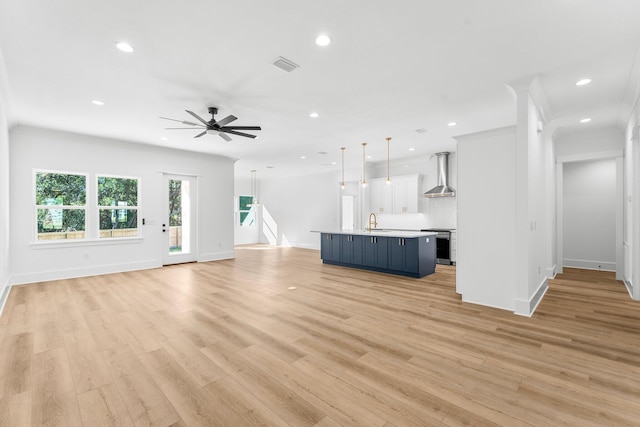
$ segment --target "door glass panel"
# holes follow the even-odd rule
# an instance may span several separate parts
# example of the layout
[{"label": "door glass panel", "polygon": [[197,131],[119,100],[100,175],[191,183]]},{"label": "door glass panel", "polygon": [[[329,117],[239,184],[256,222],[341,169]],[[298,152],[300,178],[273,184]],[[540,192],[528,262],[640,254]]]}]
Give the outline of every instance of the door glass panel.
[{"label": "door glass panel", "polygon": [[190,182],[187,180],[170,179],[169,184],[169,254],[179,254],[190,253],[190,230],[191,226],[190,221]]}]

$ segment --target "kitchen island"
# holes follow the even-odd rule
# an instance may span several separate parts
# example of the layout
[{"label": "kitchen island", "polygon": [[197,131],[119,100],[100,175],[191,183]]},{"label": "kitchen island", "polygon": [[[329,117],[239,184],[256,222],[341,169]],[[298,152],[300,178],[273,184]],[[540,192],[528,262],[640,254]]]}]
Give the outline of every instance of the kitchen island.
[{"label": "kitchen island", "polygon": [[321,234],[321,257],[322,263],[419,278],[435,273],[436,255],[436,232],[425,232],[378,230],[374,229],[370,231],[343,230],[337,231],[313,231]]}]

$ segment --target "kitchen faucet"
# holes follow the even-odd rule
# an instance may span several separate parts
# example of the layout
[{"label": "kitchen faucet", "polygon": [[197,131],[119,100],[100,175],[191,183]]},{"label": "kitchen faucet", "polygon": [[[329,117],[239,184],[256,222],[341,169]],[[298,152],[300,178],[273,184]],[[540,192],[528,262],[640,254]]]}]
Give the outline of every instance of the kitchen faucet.
[{"label": "kitchen faucet", "polygon": [[[377,227],[377,218],[375,214],[375,213],[372,212],[369,216],[369,225],[368,230],[371,231],[372,229]],[[372,226],[373,224],[373,228]]]}]

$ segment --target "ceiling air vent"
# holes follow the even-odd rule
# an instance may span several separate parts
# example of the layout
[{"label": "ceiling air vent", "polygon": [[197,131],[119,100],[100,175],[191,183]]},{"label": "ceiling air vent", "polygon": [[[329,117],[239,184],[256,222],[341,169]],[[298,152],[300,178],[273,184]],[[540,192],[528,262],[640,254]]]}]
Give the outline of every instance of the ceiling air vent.
[{"label": "ceiling air vent", "polygon": [[287,72],[290,72],[294,70],[300,66],[291,61],[287,59],[282,57],[277,57],[273,63],[275,66]]}]

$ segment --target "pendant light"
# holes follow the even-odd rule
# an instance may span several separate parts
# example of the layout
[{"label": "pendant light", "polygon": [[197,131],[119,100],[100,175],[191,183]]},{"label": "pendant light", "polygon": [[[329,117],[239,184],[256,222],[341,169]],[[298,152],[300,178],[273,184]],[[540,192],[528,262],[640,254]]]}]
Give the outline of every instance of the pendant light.
[{"label": "pendant light", "polygon": [[388,147],[387,160],[388,172],[387,177],[386,184],[389,185],[391,184],[390,171],[390,143],[391,137],[388,137],[386,138],[387,142],[387,149]]},{"label": "pendant light", "polygon": [[344,150],[347,148],[345,147],[341,147],[342,161],[342,166],[341,183],[341,189],[343,189],[345,188],[344,169]]},{"label": "pendant light", "polygon": [[252,202],[250,206],[258,206],[260,205],[257,194],[257,180],[256,176],[257,172],[256,170],[251,170],[251,183],[252,191],[251,189],[252,195]]},{"label": "pendant light", "polygon": [[366,187],[367,186],[366,177],[366,147],[367,143],[362,143],[363,153],[363,170],[362,187]]}]

